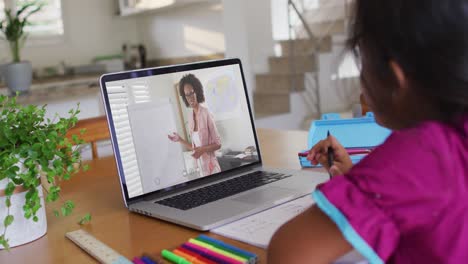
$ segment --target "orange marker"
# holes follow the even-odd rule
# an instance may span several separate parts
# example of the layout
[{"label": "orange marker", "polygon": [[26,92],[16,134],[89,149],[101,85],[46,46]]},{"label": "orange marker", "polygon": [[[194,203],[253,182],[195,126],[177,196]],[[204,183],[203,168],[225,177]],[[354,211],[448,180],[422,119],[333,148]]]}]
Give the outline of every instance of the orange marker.
[{"label": "orange marker", "polygon": [[207,263],[202,261],[195,257],[185,253],[177,249],[175,249],[174,251],[173,249],[173,253],[181,257],[182,257],[191,262],[194,264],[209,264]]},{"label": "orange marker", "polygon": [[181,246],[177,248],[177,250],[187,255],[197,259],[207,264],[217,264],[217,263],[196,253],[186,249]]}]

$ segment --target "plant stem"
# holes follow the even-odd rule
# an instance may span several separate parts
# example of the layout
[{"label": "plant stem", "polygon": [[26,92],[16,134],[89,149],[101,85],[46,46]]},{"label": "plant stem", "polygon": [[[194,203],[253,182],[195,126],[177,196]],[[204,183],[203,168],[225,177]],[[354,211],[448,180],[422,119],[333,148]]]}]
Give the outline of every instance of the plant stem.
[{"label": "plant stem", "polygon": [[19,41],[20,40],[10,41],[10,47],[12,54],[13,58],[13,62],[16,63],[20,62],[20,56],[19,52],[20,48]]}]

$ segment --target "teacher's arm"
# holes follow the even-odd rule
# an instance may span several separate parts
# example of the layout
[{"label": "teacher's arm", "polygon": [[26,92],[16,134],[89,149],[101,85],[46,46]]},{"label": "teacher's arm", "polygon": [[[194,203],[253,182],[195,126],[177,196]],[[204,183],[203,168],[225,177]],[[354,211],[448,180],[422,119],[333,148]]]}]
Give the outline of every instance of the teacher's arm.
[{"label": "teacher's arm", "polygon": [[221,148],[221,145],[219,144],[212,144],[208,145],[200,147],[196,147],[192,150],[194,150],[194,152],[192,155],[193,157],[197,159],[204,153],[206,153],[213,152]]},{"label": "teacher's arm", "polygon": [[173,141],[174,142],[178,142],[183,145],[189,150],[194,150],[191,144],[180,136],[179,134],[174,132],[170,135],[168,135],[169,140]]}]

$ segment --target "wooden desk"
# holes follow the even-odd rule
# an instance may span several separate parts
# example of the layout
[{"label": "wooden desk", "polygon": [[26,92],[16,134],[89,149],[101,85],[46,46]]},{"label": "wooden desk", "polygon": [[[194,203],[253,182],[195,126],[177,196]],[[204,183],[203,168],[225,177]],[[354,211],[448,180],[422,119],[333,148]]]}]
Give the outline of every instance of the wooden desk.
[{"label": "wooden desk", "polygon": [[[84,229],[120,253],[128,258],[140,255],[144,252],[154,253],[166,248],[170,249],[176,247],[185,242],[190,238],[197,236],[200,232],[155,219],[129,212],[124,206],[115,164],[113,157],[108,157],[94,160],[89,162],[91,168],[88,172],[75,175],[73,179],[62,186],[64,200],[71,199],[77,204],[74,215],[70,217],[54,217],[52,211],[52,206],[47,206],[48,231],[45,236],[32,243],[14,248],[10,252],[0,251],[0,263],[95,263],[94,259],[66,238],[63,234],[81,228],[76,224],[78,217],[89,211],[92,215],[91,224],[86,225]],[[282,167],[296,169],[300,168],[297,156],[297,152],[304,149],[307,143],[307,133],[302,131],[280,131],[259,129],[258,133],[262,156],[264,163],[269,166]],[[227,242],[258,254],[260,259],[260,263],[266,263],[266,252],[262,249],[219,236],[213,236]]]}]

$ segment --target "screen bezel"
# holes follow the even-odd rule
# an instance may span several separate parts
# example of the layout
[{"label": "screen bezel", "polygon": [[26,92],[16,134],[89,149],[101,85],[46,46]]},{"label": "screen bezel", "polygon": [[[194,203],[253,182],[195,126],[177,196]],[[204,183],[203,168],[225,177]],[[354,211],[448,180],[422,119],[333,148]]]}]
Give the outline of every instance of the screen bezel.
[{"label": "screen bezel", "polygon": [[[124,197],[127,207],[128,204],[145,198],[149,196],[160,195],[178,190],[193,184],[199,183],[208,179],[218,180],[230,176],[229,173],[237,170],[251,168],[262,164],[262,159],[258,142],[249,96],[242,65],[239,58],[228,59],[200,62],[193,63],[136,70],[106,74],[100,77],[101,91],[108,123],[114,154],[116,160],[117,168]],[[254,162],[224,171],[197,179],[158,190],[148,193],[139,195],[131,198],[129,197],[118,144],[107,90],[106,83],[108,82],[121,81],[144,77],[148,77],[179,72],[190,71],[229,65],[238,65],[241,73],[243,85],[247,103],[252,130],[254,136],[258,157],[258,161]]]}]

